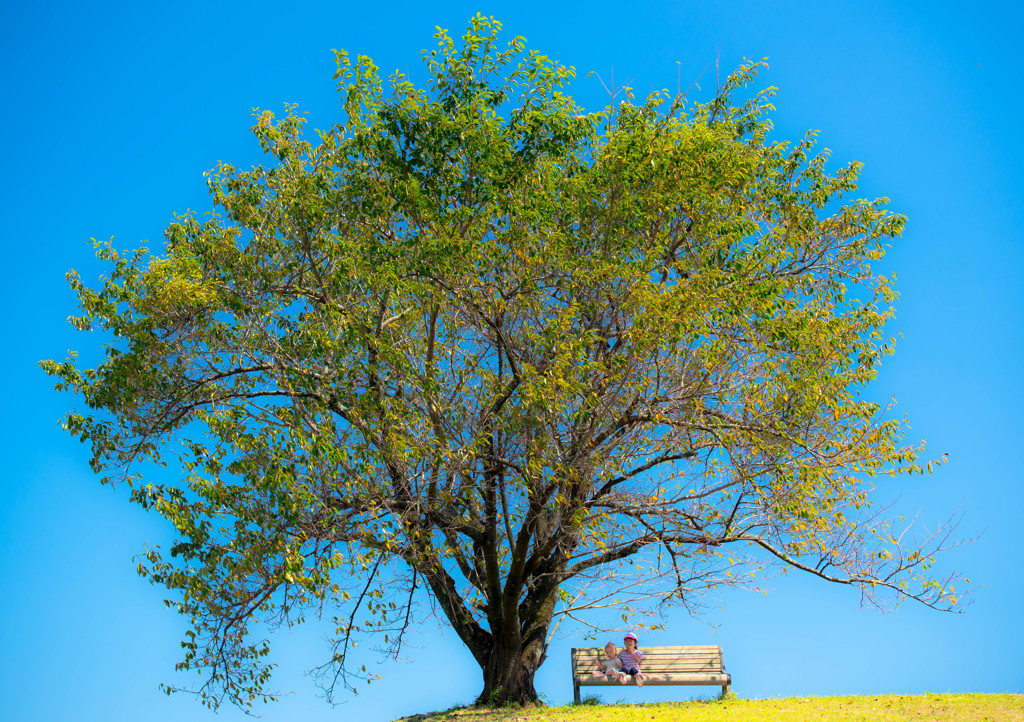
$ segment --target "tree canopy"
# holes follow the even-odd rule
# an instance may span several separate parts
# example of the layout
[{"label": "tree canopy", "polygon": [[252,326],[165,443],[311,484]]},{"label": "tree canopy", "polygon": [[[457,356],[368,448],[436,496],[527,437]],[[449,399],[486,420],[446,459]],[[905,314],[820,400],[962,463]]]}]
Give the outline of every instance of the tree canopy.
[{"label": "tree canopy", "polygon": [[[589,610],[621,605],[624,615],[694,604],[713,585],[755,583],[762,565],[783,565],[857,588],[870,604],[909,597],[943,610],[957,603],[954,587],[930,568],[949,531],[920,538],[898,533],[871,508],[873,479],[931,470],[886,409],[862,395],[893,343],[884,338],[895,295],[891,281],[871,268],[905,224],[882,200],[855,200],[859,163],[829,171],[811,133],[795,144],[771,139],[771,90],[747,91],[762,63],[744,63],[705,104],[661,92],[587,113],[566,93],[575,71],[526,48],[522,37],[500,46],[497,21],[477,16],[459,43],[439,29],[437,48],[423,52],[430,83],[422,90],[399,72],[382,81],[371,60],[336,52],[344,119],[311,142],[294,105],[279,119],[265,110],[252,129],[269,161],[246,172],[224,163],[207,177],[216,213],[178,217],[159,252],[98,247],[112,272],[95,288],[69,273],[83,311],[73,324],[111,337],[99,366],[82,368],[74,357],[41,365],[87,406],[66,415],[65,428],[92,446],[92,465],[105,482],[127,484],[134,502],[169,519],[178,543],[140,555],[139,572],[169,591],[169,604],[192,621],[180,669],[202,672],[204,702],[246,705],[269,695],[269,642],[252,632],[255,621],[295,624],[311,616],[333,620],[334,641],[319,672],[325,688],[349,687],[366,672],[346,666],[351,639],[369,633],[396,654],[417,614],[436,614],[452,627],[483,669],[482,700],[535,700],[533,680],[558,620],[597,625]],[[152,463],[178,465],[179,480],[158,483],[146,477]]]}]

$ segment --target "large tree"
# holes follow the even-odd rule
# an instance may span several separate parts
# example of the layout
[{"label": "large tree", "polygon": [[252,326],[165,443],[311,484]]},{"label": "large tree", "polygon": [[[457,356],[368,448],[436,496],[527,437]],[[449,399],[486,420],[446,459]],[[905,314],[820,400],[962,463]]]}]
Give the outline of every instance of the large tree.
[{"label": "large tree", "polygon": [[[370,59],[336,53],[344,120],[310,143],[294,107],[281,120],[264,111],[252,129],[271,162],[246,172],[223,164],[208,178],[216,213],[204,220],[186,215],[169,226],[162,251],[98,249],[113,270],[95,289],[70,274],[84,312],[73,324],[108,333],[107,357],[95,368],[80,368],[74,357],[42,366],[89,407],[64,419],[70,432],[91,443],[93,468],[108,482],[127,483],[133,501],[170,519],[180,539],[167,553],[153,548],[141,556],[140,572],[170,591],[170,604],[192,620],[181,669],[202,671],[207,705],[267,698],[268,642],[251,633],[255,621],[295,623],[310,615],[334,619],[335,641],[320,672],[329,691],[365,673],[345,667],[354,634],[376,634],[394,651],[420,608],[445,619],[483,669],[482,701],[535,701],[533,679],[560,617],[598,624],[587,609],[623,605],[626,612],[694,602],[701,591],[771,562],[859,588],[869,602],[911,597],[937,609],[956,604],[952,586],[928,572],[946,534],[911,541],[868,512],[871,477],[921,471],[920,448],[902,444],[902,425],[861,395],[891,345],[882,339],[894,295],[889,280],[870,269],[905,223],[879,200],[840,201],[856,188],[858,163],[828,173],[810,135],[793,145],[769,139],[771,88],[735,103],[761,64],[745,64],[704,104],[660,93],[586,114],[565,92],[574,71],[526,49],[520,37],[500,49],[497,22],[477,17],[457,46],[444,31],[425,58],[430,86],[423,91],[399,73],[383,83]],[[147,469],[169,457],[182,471],[174,483],[153,483]]]}]

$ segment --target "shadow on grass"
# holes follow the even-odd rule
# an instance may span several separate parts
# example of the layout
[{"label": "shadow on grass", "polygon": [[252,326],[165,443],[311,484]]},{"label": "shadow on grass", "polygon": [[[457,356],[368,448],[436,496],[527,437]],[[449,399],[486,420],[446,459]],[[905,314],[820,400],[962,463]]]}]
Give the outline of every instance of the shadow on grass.
[{"label": "shadow on grass", "polygon": [[597,708],[613,710],[631,710],[656,709],[664,711],[668,708],[679,707],[693,708],[708,705],[720,705],[739,700],[733,692],[726,696],[719,695],[706,698],[698,698],[677,702],[633,702],[622,700],[607,703],[595,695],[585,695],[578,704],[574,702],[563,706],[551,706],[541,705],[527,707],[511,704],[504,707],[494,707],[467,705],[457,705],[446,710],[408,716],[398,719],[393,722],[443,722],[448,721],[515,722],[539,719],[538,715],[556,714],[587,708]]}]

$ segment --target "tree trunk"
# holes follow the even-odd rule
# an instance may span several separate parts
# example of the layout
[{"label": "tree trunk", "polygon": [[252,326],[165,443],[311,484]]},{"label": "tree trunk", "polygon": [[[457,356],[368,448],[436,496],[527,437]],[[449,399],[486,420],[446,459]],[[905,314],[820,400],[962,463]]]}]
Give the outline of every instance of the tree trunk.
[{"label": "tree trunk", "polygon": [[496,645],[491,651],[486,663],[482,667],[484,686],[477,700],[477,705],[502,706],[510,703],[524,705],[538,705],[539,699],[534,686],[534,675],[545,658],[546,645],[538,640],[526,644],[523,648],[511,650],[502,648]]}]

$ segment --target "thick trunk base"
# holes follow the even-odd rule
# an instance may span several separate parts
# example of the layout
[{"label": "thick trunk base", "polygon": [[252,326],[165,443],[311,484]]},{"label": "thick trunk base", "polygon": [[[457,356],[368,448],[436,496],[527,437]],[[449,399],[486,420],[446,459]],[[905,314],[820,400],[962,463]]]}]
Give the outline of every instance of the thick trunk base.
[{"label": "thick trunk base", "polygon": [[505,655],[495,652],[488,663],[483,669],[484,687],[475,704],[482,706],[501,707],[512,705],[529,706],[538,706],[542,705],[534,687],[534,676],[543,659],[543,653],[532,648],[510,655]]}]

